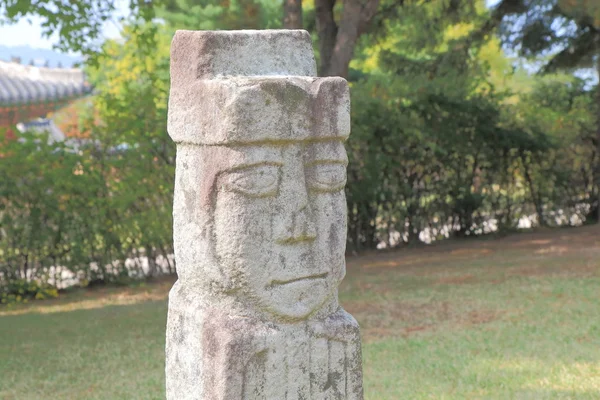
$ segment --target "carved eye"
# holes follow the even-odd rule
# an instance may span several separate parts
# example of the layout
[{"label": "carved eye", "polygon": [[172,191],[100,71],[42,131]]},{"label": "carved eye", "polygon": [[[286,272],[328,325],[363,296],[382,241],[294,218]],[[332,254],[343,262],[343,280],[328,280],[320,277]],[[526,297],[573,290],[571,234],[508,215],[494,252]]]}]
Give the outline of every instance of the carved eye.
[{"label": "carved eye", "polygon": [[317,164],[312,166],[308,178],[309,186],[311,190],[318,192],[334,192],[343,189],[346,183],[346,165],[339,163],[331,163],[327,164]]},{"label": "carved eye", "polygon": [[229,172],[226,177],[226,185],[227,189],[236,192],[252,197],[266,197],[275,195],[278,189],[279,175],[279,167],[274,165],[258,165],[238,170]]}]

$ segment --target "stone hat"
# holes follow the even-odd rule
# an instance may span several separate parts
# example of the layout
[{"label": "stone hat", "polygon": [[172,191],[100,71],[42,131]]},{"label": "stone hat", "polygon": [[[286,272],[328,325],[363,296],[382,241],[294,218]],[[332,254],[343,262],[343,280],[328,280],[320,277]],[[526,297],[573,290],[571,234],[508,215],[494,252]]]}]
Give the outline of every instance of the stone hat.
[{"label": "stone hat", "polygon": [[306,31],[294,30],[278,31],[177,31],[172,42],[171,53],[171,81],[170,104],[178,104],[177,110],[170,106],[168,116],[168,130],[174,142],[204,145],[241,144],[335,139],[346,140],[350,131],[350,99],[347,81],[338,77],[317,78],[314,58],[310,37]]}]

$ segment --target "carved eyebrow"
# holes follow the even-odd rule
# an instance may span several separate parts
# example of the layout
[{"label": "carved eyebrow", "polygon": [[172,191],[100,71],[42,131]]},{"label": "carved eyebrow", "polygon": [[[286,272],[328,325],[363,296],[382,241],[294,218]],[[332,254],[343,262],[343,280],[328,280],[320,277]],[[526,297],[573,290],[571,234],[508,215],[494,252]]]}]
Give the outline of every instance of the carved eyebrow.
[{"label": "carved eyebrow", "polygon": [[346,159],[318,159],[316,160],[309,160],[311,161],[305,163],[305,166],[309,166],[335,164],[341,164],[345,166],[349,165],[348,164],[348,160]]},{"label": "carved eyebrow", "polygon": [[249,162],[236,165],[224,171],[225,172],[234,172],[261,166],[274,166],[279,167],[283,165],[283,163],[282,162],[272,161],[258,161],[256,162]]}]

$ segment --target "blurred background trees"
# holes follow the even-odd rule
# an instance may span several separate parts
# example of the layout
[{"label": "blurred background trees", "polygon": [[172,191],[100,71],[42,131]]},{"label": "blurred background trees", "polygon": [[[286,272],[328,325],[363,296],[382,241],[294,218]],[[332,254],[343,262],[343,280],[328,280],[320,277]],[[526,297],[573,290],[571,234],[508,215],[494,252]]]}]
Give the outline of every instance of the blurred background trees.
[{"label": "blurred background trees", "polygon": [[1,20],[8,21],[36,14],[45,17],[49,31],[60,29],[62,48],[81,51],[89,57],[85,67],[95,92],[78,113],[77,126],[88,133],[90,140],[75,151],[64,144],[48,145],[37,136],[25,135],[21,141],[4,141],[0,150],[0,203],[0,281],[46,277],[59,281],[56,265],[75,273],[82,282],[122,281],[134,275],[151,276],[173,270],[171,218],[175,148],[165,131],[169,80],[169,43],[175,29],[252,29],[304,27],[313,37],[320,75],[342,75],[351,82],[353,132],[347,144],[350,161],[348,172],[348,250],[356,251],[510,231],[520,228],[577,225],[597,221],[600,180],[600,97],[593,71],[600,69],[600,10],[592,0],[504,0],[493,6],[482,0],[370,0],[365,2],[325,0],[234,0],[220,1],[198,0],[131,1],[131,15],[123,21],[122,39],[98,43],[98,24],[112,16],[116,2],[79,1],[63,14],[63,2],[46,3],[5,0],[0,3]]}]

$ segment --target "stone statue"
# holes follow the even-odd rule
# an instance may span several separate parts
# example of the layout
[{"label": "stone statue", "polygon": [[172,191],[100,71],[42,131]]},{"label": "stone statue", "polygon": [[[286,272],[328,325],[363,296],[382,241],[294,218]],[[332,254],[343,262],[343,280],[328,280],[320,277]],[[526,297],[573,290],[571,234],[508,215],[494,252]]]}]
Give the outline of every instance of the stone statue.
[{"label": "stone statue", "polygon": [[167,400],[330,400],[363,399],[360,336],[357,322],[338,305],[337,287],[345,274],[346,210],[345,193],[347,156],[343,144],[350,131],[348,82],[338,77],[318,78],[309,33],[298,30],[259,31],[177,31],[171,50],[171,84],[168,131],[178,146],[174,203],[174,240],[178,279],[169,295],[166,355]]}]

